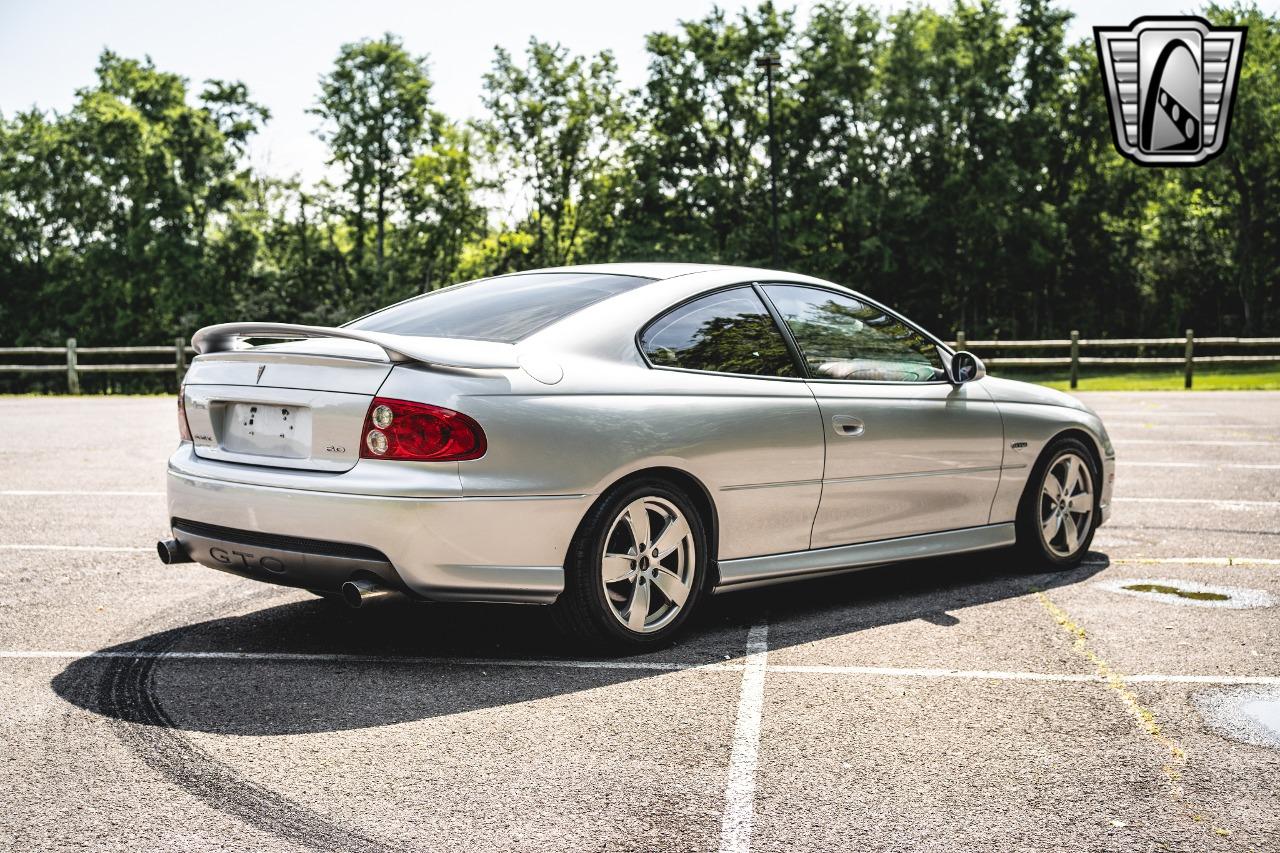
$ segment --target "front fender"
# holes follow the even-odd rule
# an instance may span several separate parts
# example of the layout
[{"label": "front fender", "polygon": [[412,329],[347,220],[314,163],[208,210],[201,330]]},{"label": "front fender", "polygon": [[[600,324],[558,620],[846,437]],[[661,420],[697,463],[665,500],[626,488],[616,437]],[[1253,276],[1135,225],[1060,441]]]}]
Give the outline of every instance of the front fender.
[{"label": "front fender", "polygon": [[1004,422],[1005,444],[1003,474],[992,506],[991,523],[1011,522],[1016,519],[1019,504],[1033,467],[1047,446],[1060,436],[1071,434],[1082,437],[1095,452],[1102,478],[1100,502],[1103,521],[1109,516],[1112,493],[1114,485],[1115,454],[1100,418],[1087,408],[1070,408],[1051,404],[1005,400],[996,402]]}]

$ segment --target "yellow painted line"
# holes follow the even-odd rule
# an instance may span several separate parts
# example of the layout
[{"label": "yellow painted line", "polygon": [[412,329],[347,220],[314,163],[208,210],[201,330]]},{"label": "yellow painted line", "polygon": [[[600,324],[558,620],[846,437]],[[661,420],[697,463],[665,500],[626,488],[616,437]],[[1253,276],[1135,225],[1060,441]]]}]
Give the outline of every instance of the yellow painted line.
[{"label": "yellow painted line", "polygon": [[[1128,712],[1145,732],[1168,753],[1169,759],[1161,768],[1171,782],[1174,796],[1194,821],[1201,821],[1203,817],[1187,803],[1181,783],[1181,772],[1188,762],[1188,754],[1180,742],[1164,733],[1153,712],[1144,705],[1128,686],[1123,676],[1112,668],[1089,644],[1087,631],[1042,591],[1037,591],[1035,595],[1040,604],[1073,639],[1073,649],[1093,666],[1097,675],[1120,700]],[[1211,824],[1212,831],[1219,836],[1230,836],[1230,830]]]},{"label": "yellow painted line", "polygon": [[1147,558],[1142,556],[1134,558],[1116,558],[1105,561],[1086,561],[1087,565],[1095,566],[1118,565],[1202,565],[1226,567],[1261,566],[1280,566],[1280,559],[1270,558],[1234,557]]}]

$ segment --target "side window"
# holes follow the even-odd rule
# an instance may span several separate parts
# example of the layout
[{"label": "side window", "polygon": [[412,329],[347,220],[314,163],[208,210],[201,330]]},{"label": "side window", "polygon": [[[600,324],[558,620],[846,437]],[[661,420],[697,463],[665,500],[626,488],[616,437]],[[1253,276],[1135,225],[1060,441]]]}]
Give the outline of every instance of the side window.
[{"label": "side window", "polygon": [[641,337],[641,347],[653,365],[659,366],[737,374],[782,377],[797,376],[796,366],[780,331],[755,291],[749,287],[740,287],[711,294],[676,308],[650,324]]},{"label": "side window", "polygon": [[820,378],[873,381],[919,382],[946,380],[946,374],[937,346],[916,330],[876,307],[837,293],[795,285],[765,285],[764,290],[785,320],[797,343],[813,377]]}]

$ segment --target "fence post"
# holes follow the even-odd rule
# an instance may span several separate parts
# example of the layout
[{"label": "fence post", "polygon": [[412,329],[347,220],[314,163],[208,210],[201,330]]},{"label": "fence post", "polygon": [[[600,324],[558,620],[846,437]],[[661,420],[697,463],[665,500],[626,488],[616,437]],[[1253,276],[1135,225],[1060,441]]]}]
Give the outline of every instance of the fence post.
[{"label": "fence post", "polygon": [[185,338],[181,337],[175,338],[175,365],[177,386],[180,390],[184,376],[186,367],[185,344]]},{"label": "fence post", "polygon": [[1079,370],[1079,333],[1076,329],[1070,332],[1071,341],[1070,348],[1070,388],[1075,390],[1078,386]]},{"label": "fence post", "polygon": [[1187,329],[1186,332],[1184,376],[1184,389],[1191,389],[1193,385],[1193,358],[1194,338],[1192,329]]},{"label": "fence post", "polygon": [[962,330],[956,330],[956,351],[963,351],[966,346],[966,333]]},{"label": "fence post", "polygon": [[67,381],[68,394],[79,395],[81,392],[77,369],[76,338],[68,338],[66,345]]}]

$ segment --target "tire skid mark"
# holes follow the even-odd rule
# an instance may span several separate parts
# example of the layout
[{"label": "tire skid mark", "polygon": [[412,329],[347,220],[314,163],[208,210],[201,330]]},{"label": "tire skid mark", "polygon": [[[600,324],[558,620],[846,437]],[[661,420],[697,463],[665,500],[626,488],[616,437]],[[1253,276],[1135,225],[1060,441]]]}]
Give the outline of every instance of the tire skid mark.
[{"label": "tire skid mark", "polygon": [[[164,778],[212,808],[292,844],[320,850],[389,851],[393,849],[382,842],[345,827],[323,815],[240,775],[234,768],[200,748],[178,728],[161,703],[156,690],[156,667],[190,628],[183,626],[152,635],[130,646],[153,654],[141,658],[109,658],[97,685],[97,709],[112,721],[115,733],[124,746]],[[243,596],[209,608],[198,614],[183,612],[187,623],[218,615],[246,601]],[[159,615],[150,624],[162,621],[167,614]],[[264,593],[256,593],[247,600],[263,597]]]}]

